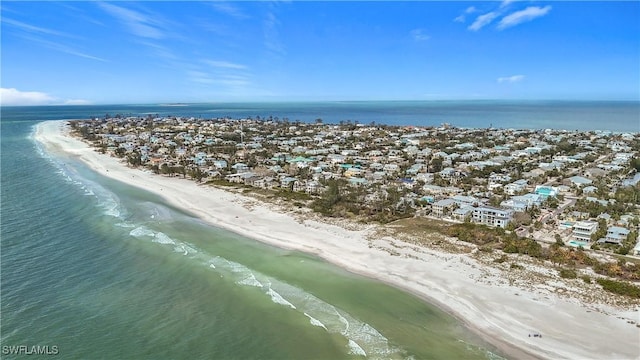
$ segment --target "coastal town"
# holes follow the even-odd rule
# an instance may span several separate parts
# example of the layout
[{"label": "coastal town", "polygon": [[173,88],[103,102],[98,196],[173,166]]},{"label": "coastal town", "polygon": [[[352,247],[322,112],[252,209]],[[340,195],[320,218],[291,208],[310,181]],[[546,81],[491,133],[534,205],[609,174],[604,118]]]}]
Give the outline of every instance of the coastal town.
[{"label": "coastal town", "polygon": [[[393,126],[345,121],[335,124],[324,124],[321,118],[309,123],[274,117],[237,119],[225,118],[208,119],[176,117],[107,115],[100,118],[70,122],[72,130],[100,152],[119,157],[130,166],[166,176],[189,178],[199,183],[280,200],[294,207],[311,210],[325,217],[348,219],[358,223],[396,223],[405,219],[419,219],[425,230],[435,228],[444,234],[475,243],[484,251],[498,250],[543,258],[562,265],[561,277],[576,277],[575,266],[593,265],[588,254],[600,258],[604,256],[615,261],[593,267],[597,273],[624,280],[640,281],[640,244],[638,237],[640,221],[640,134],[602,131],[529,130],[487,128],[483,129],[456,128],[445,123],[437,127]],[[612,287],[622,284],[620,293],[640,297],[637,287],[625,281],[608,284]]]}]

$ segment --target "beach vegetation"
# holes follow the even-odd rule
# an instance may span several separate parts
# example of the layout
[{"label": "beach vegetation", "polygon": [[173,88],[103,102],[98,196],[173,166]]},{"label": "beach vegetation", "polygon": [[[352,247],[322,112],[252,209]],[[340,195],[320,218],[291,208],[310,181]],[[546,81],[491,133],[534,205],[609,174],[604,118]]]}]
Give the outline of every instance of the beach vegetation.
[{"label": "beach vegetation", "polygon": [[577,273],[575,269],[569,269],[563,268],[559,270],[559,276],[563,278],[572,279],[578,278],[577,277]]},{"label": "beach vegetation", "polygon": [[622,295],[628,296],[633,298],[640,299],[640,287],[625,281],[621,281],[610,279],[603,278],[599,278],[595,281],[602,286],[604,290],[617,294]]}]

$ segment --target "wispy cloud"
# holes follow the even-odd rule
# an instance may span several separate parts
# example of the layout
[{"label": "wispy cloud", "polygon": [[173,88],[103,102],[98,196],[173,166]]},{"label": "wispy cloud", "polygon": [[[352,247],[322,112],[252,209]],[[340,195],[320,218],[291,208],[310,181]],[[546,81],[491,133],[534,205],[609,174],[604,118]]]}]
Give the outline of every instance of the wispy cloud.
[{"label": "wispy cloud", "polygon": [[60,40],[67,41],[70,39],[76,40],[81,38],[77,36],[54,30],[29,24],[4,17],[1,22],[21,30],[21,33],[17,36],[33,43],[37,43],[50,49],[71,55],[98,61],[107,62],[108,60],[88,54],[72,46],[61,43]]},{"label": "wispy cloud", "polygon": [[140,40],[135,42],[137,42],[143,45],[148,47],[152,50],[155,55],[166,60],[179,60],[178,56],[176,56],[172,50],[167,47],[151,41],[144,40]]},{"label": "wispy cloud", "polygon": [[532,6],[526,8],[526,9],[514,12],[502,18],[497,27],[500,30],[520,24],[548,14],[552,7],[548,5],[544,7]]},{"label": "wispy cloud", "polygon": [[211,84],[215,81],[214,80],[209,74],[201,71],[197,71],[192,70],[188,71],[187,72],[187,73],[189,80],[196,83],[205,84]]},{"label": "wispy cloud", "polygon": [[[264,19],[263,24],[264,45],[268,51],[274,55],[281,56],[286,53],[284,46],[281,42],[280,39],[278,27],[279,27],[280,23],[273,9],[269,9]],[[273,8],[273,4],[270,4],[270,8]]]},{"label": "wispy cloud", "polygon": [[497,78],[497,82],[500,83],[516,83],[521,81],[524,80],[525,76],[523,75],[511,75],[513,76],[501,77]]},{"label": "wispy cloud", "polygon": [[124,24],[132,34],[143,38],[162,39],[166,37],[166,35],[161,26],[161,22],[146,14],[119,6],[107,3],[100,2],[98,3],[101,8]]},{"label": "wispy cloud", "polygon": [[212,60],[203,60],[204,63],[210,66],[218,68],[235,69],[239,70],[243,70],[247,68],[245,65],[230,62],[226,61]]},{"label": "wispy cloud", "polygon": [[252,82],[244,75],[224,74],[219,74],[211,73],[203,71],[195,70],[187,70],[188,79],[193,82],[206,85],[218,85],[228,87],[240,87],[248,85]]},{"label": "wispy cloud", "polygon": [[416,41],[425,41],[430,39],[432,37],[431,36],[425,33],[424,30],[425,29],[413,29],[415,30],[411,30],[410,33],[411,37]]},{"label": "wispy cloud", "polygon": [[498,12],[493,11],[482,15],[479,15],[472,24],[468,26],[468,29],[472,31],[477,31],[481,29],[483,27],[489,24],[496,18],[500,15],[499,14]]},{"label": "wispy cloud", "polygon": [[79,99],[69,99],[65,100],[57,98],[47,93],[35,91],[21,91],[15,88],[0,88],[0,104],[4,106],[14,106],[37,105],[82,105],[91,103],[87,101]]},{"label": "wispy cloud", "polygon": [[36,26],[32,25],[22,22],[4,17],[2,18],[2,22],[27,32],[39,34],[51,35],[64,37],[71,38],[78,38],[77,36],[58,31],[46,28]]},{"label": "wispy cloud", "polygon": [[219,87],[231,90],[236,90],[251,84],[250,75],[247,73],[248,67],[245,65],[228,61],[204,59],[200,63],[208,66],[204,67],[195,65],[189,65],[190,68],[187,72],[188,79],[192,82],[204,85],[216,85]]},{"label": "wispy cloud", "polygon": [[80,57],[87,59],[99,61],[104,62],[109,62],[109,60],[96,56],[87,53],[74,47],[57,42],[56,41],[46,40],[39,37],[26,35],[21,37],[33,43],[38,43],[47,48],[64,53]]},{"label": "wispy cloud", "polygon": [[454,17],[454,22],[457,22],[464,23],[466,20],[464,13],[463,15],[460,15],[455,18]]},{"label": "wispy cloud", "polygon": [[236,6],[230,3],[226,2],[219,2],[217,1],[210,4],[217,11],[237,19],[246,19],[250,17]]},{"label": "wispy cloud", "polygon": [[517,0],[503,0],[500,5],[500,8],[503,8],[507,6],[516,1]]},{"label": "wispy cloud", "polygon": [[76,19],[82,20],[100,26],[104,26],[104,23],[98,20],[94,17],[89,15],[83,10],[75,6],[70,5],[69,3],[61,2],[56,2],[55,4],[67,10],[70,16]]},{"label": "wispy cloud", "polygon": [[466,16],[467,14],[471,14],[478,11],[474,6],[471,6],[467,8],[463,11],[465,12],[453,19],[456,22],[464,23],[466,20]]}]

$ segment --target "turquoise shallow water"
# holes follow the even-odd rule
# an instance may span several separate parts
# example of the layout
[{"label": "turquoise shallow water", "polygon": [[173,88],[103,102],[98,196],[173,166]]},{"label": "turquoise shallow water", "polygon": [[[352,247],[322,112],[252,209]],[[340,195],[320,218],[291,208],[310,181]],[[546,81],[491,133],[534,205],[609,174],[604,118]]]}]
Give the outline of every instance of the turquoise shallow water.
[{"label": "turquoise shallow water", "polygon": [[[0,245],[1,337],[2,346],[55,346],[61,358],[126,359],[192,358],[197,359],[331,359],[367,358],[467,359],[496,357],[484,343],[462,327],[458,321],[413,296],[383,284],[345,272],[308,255],[274,248],[207,225],[190,215],[167,206],[156,196],[101,177],[65,155],[45,153],[30,137],[33,127],[40,119],[71,116],[41,108],[24,112],[3,112],[1,134],[1,241]],[[2,358],[21,358],[3,352]]]}]

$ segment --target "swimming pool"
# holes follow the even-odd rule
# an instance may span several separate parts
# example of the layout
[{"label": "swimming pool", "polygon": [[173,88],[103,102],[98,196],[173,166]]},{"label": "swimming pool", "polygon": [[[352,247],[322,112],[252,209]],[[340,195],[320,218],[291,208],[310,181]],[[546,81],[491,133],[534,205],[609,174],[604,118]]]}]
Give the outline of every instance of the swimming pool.
[{"label": "swimming pool", "polygon": [[584,248],[586,248],[589,243],[584,241],[580,241],[572,240],[568,242],[568,245],[576,247],[580,247],[581,246]]}]

